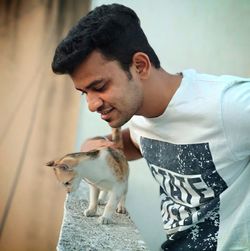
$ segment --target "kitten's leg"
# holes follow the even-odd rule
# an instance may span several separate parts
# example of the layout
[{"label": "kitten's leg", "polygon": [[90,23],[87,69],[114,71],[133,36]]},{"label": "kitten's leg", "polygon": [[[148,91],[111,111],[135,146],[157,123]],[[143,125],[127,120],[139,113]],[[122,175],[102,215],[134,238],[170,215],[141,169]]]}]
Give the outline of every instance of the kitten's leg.
[{"label": "kitten's leg", "polygon": [[119,202],[117,207],[116,212],[122,214],[126,214],[127,212],[126,207],[125,209],[125,204],[126,194],[124,194],[121,198]]},{"label": "kitten's leg", "polygon": [[121,185],[123,185],[123,193],[116,209],[117,214],[118,213],[125,214],[127,213],[127,211],[125,207],[125,203],[128,187],[128,182],[125,182]]},{"label": "kitten's leg", "polygon": [[90,191],[89,204],[88,208],[84,211],[84,215],[87,216],[92,216],[96,215],[97,207],[98,196],[100,191],[98,188],[90,184],[89,183]]},{"label": "kitten's leg", "polygon": [[102,216],[99,217],[99,222],[102,224],[108,224],[113,223],[111,217],[112,219],[112,216],[115,211],[117,205],[119,201],[119,198],[116,193],[112,191],[111,193],[110,191],[110,197],[107,204],[106,205],[103,212]]},{"label": "kitten's leg", "polygon": [[110,191],[110,196],[107,205],[105,206],[103,214],[99,218],[99,222],[102,224],[108,224],[113,223],[111,218],[112,218],[113,213],[114,213],[119,202],[121,198],[124,193],[124,189],[120,184],[117,186],[113,187],[112,191]]},{"label": "kitten's leg", "polygon": [[101,189],[100,195],[98,200],[98,204],[101,205],[106,205],[107,203],[108,197],[107,199],[108,193],[108,191],[102,190]]}]

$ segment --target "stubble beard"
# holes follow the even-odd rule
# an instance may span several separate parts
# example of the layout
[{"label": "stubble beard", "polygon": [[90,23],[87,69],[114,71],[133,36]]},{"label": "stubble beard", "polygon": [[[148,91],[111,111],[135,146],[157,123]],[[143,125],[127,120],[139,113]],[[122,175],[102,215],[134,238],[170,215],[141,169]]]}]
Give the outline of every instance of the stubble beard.
[{"label": "stubble beard", "polygon": [[[126,107],[126,105],[130,107],[130,109],[129,111],[125,111],[122,115],[122,113],[119,114],[119,110],[117,115],[118,115],[116,123],[112,124],[112,118],[110,118],[108,122],[108,119],[107,121],[112,128],[116,128],[121,127],[129,121],[135,115],[139,115],[139,111],[141,108],[143,104],[143,97],[141,92],[136,88],[134,90],[134,87],[132,93],[137,93],[137,95],[132,95],[132,98],[126,103],[128,104],[123,104],[124,107]],[[133,80],[132,75],[130,76],[128,76],[128,82],[131,83],[132,83]],[[137,102],[133,102],[136,100],[137,100]],[[131,89],[130,90],[131,92]]]},{"label": "stubble beard", "polygon": [[108,122],[110,126],[110,127],[115,128],[121,127],[129,121],[132,117],[131,115],[130,117],[126,117],[121,119],[120,121],[119,118],[116,122],[115,120],[113,124],[112,121],[112,119],[109,119],[105,121]]}]

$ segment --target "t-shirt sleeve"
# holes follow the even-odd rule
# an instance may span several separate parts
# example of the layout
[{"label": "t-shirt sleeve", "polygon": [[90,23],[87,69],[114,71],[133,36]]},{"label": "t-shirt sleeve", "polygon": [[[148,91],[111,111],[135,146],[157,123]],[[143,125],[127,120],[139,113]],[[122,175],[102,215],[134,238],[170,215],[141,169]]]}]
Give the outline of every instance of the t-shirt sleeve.
[{"label": "t-shirt sleeve", "polygon": [[223,124],[225,132],[226,137],[232,154],[235,159],[241,159],[250,158],[250,80],[248,81],[240,81],[234,85],[229,89],[225,92],[222,101],[222,114]]}]

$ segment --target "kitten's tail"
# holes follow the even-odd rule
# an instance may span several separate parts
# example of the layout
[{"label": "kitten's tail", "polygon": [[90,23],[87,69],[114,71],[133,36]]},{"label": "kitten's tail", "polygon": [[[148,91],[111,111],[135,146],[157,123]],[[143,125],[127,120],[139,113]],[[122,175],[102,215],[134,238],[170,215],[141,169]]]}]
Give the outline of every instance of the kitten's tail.
[{"label": "kitten's tail", "polygon": [[116,128],[112,128],[112,141],[116,144],[119,149],[123,149],[123,141],[121,129],[120,127]]}]

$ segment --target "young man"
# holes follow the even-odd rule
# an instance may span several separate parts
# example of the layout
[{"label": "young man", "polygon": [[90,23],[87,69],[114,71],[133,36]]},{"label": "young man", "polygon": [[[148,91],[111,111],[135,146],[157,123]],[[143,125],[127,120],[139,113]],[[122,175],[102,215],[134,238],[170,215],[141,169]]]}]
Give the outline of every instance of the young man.
[{"label": "young man", "polygon": [[[215,76],[196,73],[194,70],[187,70],[175,75],[170,74],[161,68],[159,59],[149,44],[140,26],[140,22],[134,11],[122,5],[114,4],[100,6],[81,19],[57,47],[52,65],[53,72],[63,74],[69,74],[73,81],[76,89],[85,94],[90,111],[99,113],[101,118],[109,123],[110,127],[119,127],[130,121],[129,128],[123,131],[125,150],[128,161],[145,157],[153,176],[160,185],[161,209],[164,227],[168,240],[161,246],[165,250],[236,250],[247,250],[250,246],[250,181],[250,79],[231,76]],[[89,140],[81,147],[84,152],[103,145],[115,146],[107,140]]]}]

